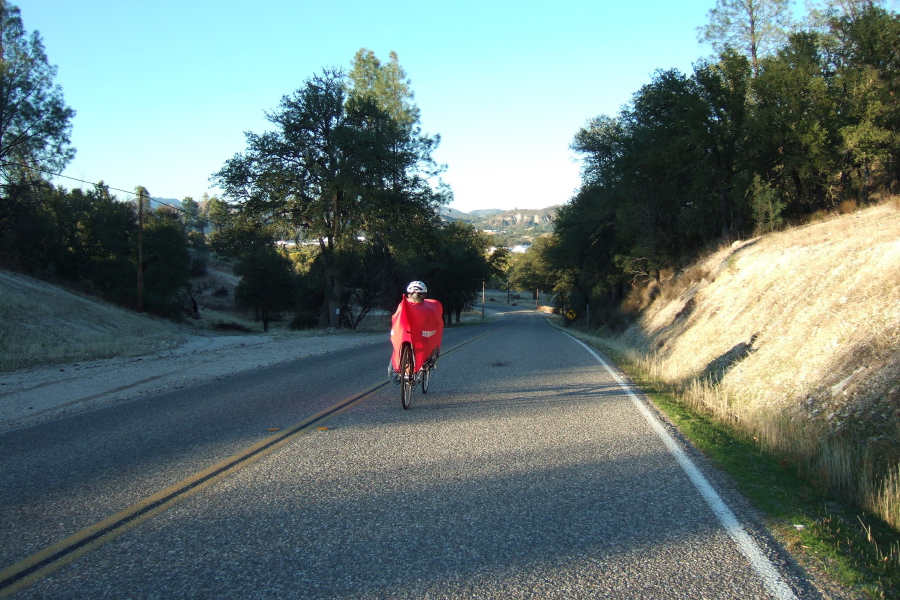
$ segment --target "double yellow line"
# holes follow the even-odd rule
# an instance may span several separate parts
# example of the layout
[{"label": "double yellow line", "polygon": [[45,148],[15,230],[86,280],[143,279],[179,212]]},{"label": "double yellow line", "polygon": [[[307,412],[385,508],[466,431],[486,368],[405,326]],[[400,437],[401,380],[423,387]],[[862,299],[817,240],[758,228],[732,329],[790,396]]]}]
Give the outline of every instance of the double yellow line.
[{"label": "double yellow line", "polygon": [[[384,381],[344,400],[278,433],[268,437],[238,453],[163,490],[32,555],[0,571],[0,598],[10,596],[42,577],[56,570],[117,537],[219,480],[257,461],[285,444],[298,435],[307,431],[361,402],[390,382]],[[468,340],[444,352],[445,355],[493,332],[492,330]]]}]

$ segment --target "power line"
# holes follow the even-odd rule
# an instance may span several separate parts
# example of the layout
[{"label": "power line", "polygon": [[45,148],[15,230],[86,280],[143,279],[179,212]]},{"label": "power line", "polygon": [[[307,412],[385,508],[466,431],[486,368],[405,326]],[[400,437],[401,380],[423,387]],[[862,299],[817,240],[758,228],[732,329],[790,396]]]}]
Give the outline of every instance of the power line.
[{"label": "power line", "polygon": [[[93,186],[96,188],[101,185],[106,189],[124,193],[136,197],[140,196],[135,192],[113,187],[106,184],[102,180],[99,182],[92,182],[58,173],[39,167],[30,167],[16,163],[4,163],[4,166],[16,166],[30,169],[56,177],[63,178]],[[148,195],[140,194],[141,198],[146,198],[151,202],[155,202],[159,205],[164,206],[193,217],[200,218],[200,215],[194,215],[182,207],[170,204],[159,199]],[[217,225],[207,217],[202,217],[206,225]]]}]

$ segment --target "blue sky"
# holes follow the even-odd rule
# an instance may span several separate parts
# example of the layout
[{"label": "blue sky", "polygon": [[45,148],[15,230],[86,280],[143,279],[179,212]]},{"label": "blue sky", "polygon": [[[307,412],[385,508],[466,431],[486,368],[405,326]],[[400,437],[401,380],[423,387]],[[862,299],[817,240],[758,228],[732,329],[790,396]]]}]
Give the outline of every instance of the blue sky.
[{"label": "blue sky", "polygon": [[[715,0],[521,1],[464,0],[440,3],[400,0],[376,2],[337,0],[327,2],[258,0],[254,3],[199,0],[81,0],[12,0],[21,10],[25,29],[39,31],[69,106],[76,110],[72,139],[78,155],[63,174],[129,191],[142,184],[156,197],[180,198],[215,193],[208,179],[228,158],[245,149],[244,131],[261,132],[268,127],[263,114],[325,67],[348,67],[356,51],[364,46],[386,61],[392,49],[409,76],[426,133],[442,135],[436,159],[448,167],[443,179],[454,189],[453,207],[466,211],[482,208],[539,208],[567,202],[579,184],[579,164],[568,146],[577,130],[595,115],[616,113],[657,69],[675,68],[687,73],[710,49],[697,43],[696,28],[704,24]],[[71,180],[58,179],[65,187],[85,187]]]}]

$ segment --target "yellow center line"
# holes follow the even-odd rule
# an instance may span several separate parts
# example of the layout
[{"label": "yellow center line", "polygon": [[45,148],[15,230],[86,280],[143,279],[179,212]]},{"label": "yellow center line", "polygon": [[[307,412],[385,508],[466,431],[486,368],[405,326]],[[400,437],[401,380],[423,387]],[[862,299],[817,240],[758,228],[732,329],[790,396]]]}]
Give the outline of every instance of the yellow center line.
[{"label": "yellow center line", "polygon": [[[236,454],[126,508],[121,511],[74,534],[0,571],[0,598],[10,596],[42,577],[56,570],[121,535],[226,476],[236,472],[266,456],[300,434],[322,424],[332,417],[367,399],[378,390],[388,385],[386,381],[373,386],[289,427],[284,431],[268,437]],[[493,332],[492,330],[465,341],[442,353],[442,357]]]}]

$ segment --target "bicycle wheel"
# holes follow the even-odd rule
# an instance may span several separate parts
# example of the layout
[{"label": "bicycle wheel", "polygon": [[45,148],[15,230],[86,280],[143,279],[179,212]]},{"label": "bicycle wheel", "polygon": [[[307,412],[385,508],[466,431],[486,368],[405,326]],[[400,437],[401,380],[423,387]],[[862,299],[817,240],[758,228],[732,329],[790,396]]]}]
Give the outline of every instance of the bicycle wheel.
[{"label": "bicycle wheel", "polygon": [[430,379],[430,375],[431,369],[426,362],[422,370],[421,381],[422,393],[427,395]]},{"label": "bicycle wheel", "polygon": [[404,410],[409,409],[413,388],[415,384],[415,378],[413,352],[411,346],[407,344],[401,349],[400,360],[400,375],[401,401]]}]

